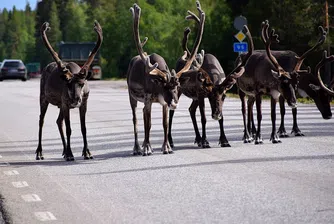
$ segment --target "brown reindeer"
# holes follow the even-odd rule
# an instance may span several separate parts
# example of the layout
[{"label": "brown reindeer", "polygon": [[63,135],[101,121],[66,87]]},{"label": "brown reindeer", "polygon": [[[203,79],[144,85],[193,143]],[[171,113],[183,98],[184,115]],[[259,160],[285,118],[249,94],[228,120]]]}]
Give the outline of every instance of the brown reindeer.
[{"label": "brown reindeer", "polygon": [[[143,47],[147,40],[146,37],[142,44],[140,39],[139,30],[139,21],[141,12],[141,8],[135,3],[130,9],[133,16],[133,32],[136,45],[139,55],[134,57],[130,62],[127,74],[127,80],[130,102],[133,116],[133,120],[135,141],[133,151],[133,155],[151,155],[153,152],[149,139],[151,126],[151,109],[152,103],[160,103],[163,108],[163,117],[164,139],[162,150],[164,154],[172,153],[173,152],[168,142],[167,132],[168,126],[168,108],[172,110],[176,109],[178,101],[178,86],[183,83],[188,81],[189,77],[184,78],[183,73],[185,73],[191,68],[199,47],[203,33],[205,17],[205,14],[202,10],[200,17],[200,24],[193,50],[190,56],[182,69],[177,74],[174,70],[170,71],[163,57],[155,53],[148,55],[144,52]],[[138,142],[138,136],[136,110],[138,101],[143,102],[144,106],[143,112],[144,122],[145,137],[142,151]]]},{"label": "brown reindeer", "polygon": [[[311,71],[309,68],[306,72],[301,72],[299,71],[306,57],[308,56],[324,43],[327,33],[320,25],[319,27],[320,36],[316,44],[299,57],[294,51],[271,51],[272,55],[276,58],[278,62],[286,71],[294,73],[298,76],[298,85],[295,86],[297,91],[301,97],[309,97],[313,99],[317,107],[321,113],[324,119],[330,119],[332,115],[330,104],[331,96],[321,86],[316,76],[310,75]],[[256,50],[250,64],[246,65],[246,73],[254,71],[255,64],[261,68],[255,68],[260,71],[270,74],[271,70],[271,62],[268,60],[257,60],[253,58],[261,59],[261,58],[265,57],[266,52],[263,50]],[[247,137],[248,133],[254,135],[256,132],[252,112],[253,105],[255,101],[254,97],[249,97],[248,106],[248,124],[244,136],[245,142],[250,142],[252,139],[251,135]],[[278,131],[279,137],[288,137],[284,126],[285,106],[285,98],[280,94],[279,101],[280,105],[281,123]],[[297,124],[297,107],[292,108],[293,122],[292,132],[296,136],[305,136],[300,130]],[[333,88],[333,84],[331,84],[329,88]]]},{"label": "brown reindeer", "polygon": [[263,142],[261,135],[261,128],[262,114],[261,107],[263,94],[269,94],[271,97],[271,109],[272,131],[270,140],[274,143],[279,143],[281,142],[276,132],[276,102],[278,102],[281,93],[290,107],[295,108],[296,106],[296,100],[295,89],[297,88],[298,76],[304,73],[310,74],[310,71],[300,70],[300,66],[296,66],[293,71],[287,71],[280,65],[270,49],[271,43],[274,42],[278,42],[278,36],[273,29],[269,35],[268,31],[269,25],[268,21],[262,22],[262,29],[261,38],[265,45],[266,55],[261,52],[255,52],[250,58],[245,69],[245,74],[237,80],[240,98],[242,102],[242,109],[244,125],[244,141],[249,142],[252,140],[249,134],[249,128],[246,123],[246,95],[250,96],[250,99],[248,103],[248,117],[249,121],[253,117],[252,108],[254,101],[256,102],[257,116],[258,121],[255,139],[255,144],[262,144]]},{"label": "brown reindeer", "polygon": [[[188,76],[194,77],[187,82],[180,85],[179,97],[182,93],[193,100],[189,110],[195,132],[195,143],[197,143],[199,147],[206,148],[210,147],[209,143],[206,138],[205,98],[208,98],[211,106],[212,116],[213,119],[218,120],[220,128],[219,144],[223,147],[230,147],[224,131],[222,108],[226,93],[236,82],[236,80],[244,73],[244,67],[252,53],[254,48],[252,38],[247,26],[245,26],[244,31],[250,44],[249,52],[243,57],[241,61],[231,73],[226,76],[217,58],[211,54],[205,54],[201,68],[197,71],[188,72]],[[187,45],[190,30],[185,30],[182,45],[183,50],[186,51],[188,56],[190,55]],[[169,141],[172,147],[174,146],[171,130],[174,111],[171,110],[169,120]],[[199,106],[202,128],[202,136],[200,135],[197,124],[196,117],[196,111]],[[199,23],[200,21],[198,17],[192,12],[188,11],[187,19],[192,19]],[[183,58],[181,58],[177,61],[176,68],[177,72],[185,63]]]},{"label": "brown reindeer", "polygon": [[[84,145],[82,153],[85,159],[93,159],[93,157],[88,149],[85,120],[87,108],[87,102],[89,94],[89,88],[86,80],[89,68],[94,58],[102,43],[102,28],[96,20],[94,24],[94,29],[98,36],[96,45],[90,54],[85,64],[80,69],[80,66],[73,62],[63,63],[56,52],[54,51],[47,38],[46,31],[50,29],[49,23],[45,22],[42,26],[40,31],[45,45],[55,61],[47,65],[43,71],[40,84],[40,109],[38,146],[36,152],[36,160],[44,159],[42,152],[42,130],[45,116],[49,103],[56,106],[60,109],[57,123],[63,146],[63,155],[65,160],[70,161],[74,160],[70,144],[71,129],[70,122],[70,109],[79,108],[80,116],[81,129]],[[65,120],[66,128],[67,143],[66,143],[63,131],[63,120]]]}]

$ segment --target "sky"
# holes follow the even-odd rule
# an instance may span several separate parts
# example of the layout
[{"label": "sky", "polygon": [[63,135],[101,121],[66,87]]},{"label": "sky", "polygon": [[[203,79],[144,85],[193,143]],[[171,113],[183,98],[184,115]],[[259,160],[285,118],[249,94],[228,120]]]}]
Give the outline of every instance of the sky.
[{"label": "sky", "polygon": [[3,10],[5,8],[7,8],[7,10],[11,10],[15,4],[16,9],[20,10],[24,10],[27,2],[29,2],[31,8],[35,10],[36,4],[38,0],[0,0],[0,9]]}]

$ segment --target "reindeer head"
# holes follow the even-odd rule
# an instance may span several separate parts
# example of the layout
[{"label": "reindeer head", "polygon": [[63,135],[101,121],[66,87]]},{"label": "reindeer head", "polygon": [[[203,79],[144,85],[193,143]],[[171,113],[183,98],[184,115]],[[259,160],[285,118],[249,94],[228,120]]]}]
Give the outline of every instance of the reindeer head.
[{"label": "reindeer head", "polygon": [[330,101],[331,99],[334,95],[333,86],[334,88],[334,78],[329,85],[330,86],[326,86],[323,82],[321,78],[320,70],[326,63],[330,63],[334,61],[334,55],[328,56],[327,51],[323,51],[323,56],[321,60],[317,65],[315,69],[315,76],[317,79],[317,84],[309,84],[309,86],[312,90],[313,91],[308,91],[308,95],[313,98],[324,119],[330,119],[332,116],[330,105]]},{"label": "reindeer head", "polygon": [[[180,85],[180,83],[187,82],[189,78],[183,78],[181,74],[188,72],[191,68],[199,47],[202,37],[204,26],[205,14],[200,8],[199,2],[197,1],[198,9],[200,13],[200,25],[197,34],[197,36],[193,50],[190,55],[182,69],[177,73],[173,70],[170,72],[167,65],[165,61],[162,57],[157,54],[148,55],[144,52],[143,47],[148,40],[147,36],[141,43],[139,32],[139,22],[141,13],[141,9],[136,3],[130,9],[133,16],[133,32],[136,45],[139,55],[145,67],[145,75],[149,77],[148,79],[152,81],[156,85],[162,87],[162,93],[163,99],[159,99],[159,102],[162,104],[166,103],[170,109],[176,109],[178,101],[178,88]],[[187,51],[185,54],[182,58],[186,57]],[[155,64],[151,65],[151,60]]]},{"label": "reindeer head", "polygon": [[89,68],[94,59],[94,58],[102,43],[103,37],[102,33],[102,29],[99,23],[96,20],[94,23],[94,31],[98,34],[98,38],[97,42],[95,46],[84,65],[80,68],[74,63],[69,63],[65,65],[61,60],[58,55],[53,49],[46,36],[46,31],[51,29],[48,22],[46,22],[42,25],[41,30],[42,38],[45,45],[57,64],[57,72],[62,79],[66,82],[66,89],[67,99],[69,99],[69,103],[71,107],[78,107],[81,105],[83,94],[83,90],[86,84],[86,80]]}]

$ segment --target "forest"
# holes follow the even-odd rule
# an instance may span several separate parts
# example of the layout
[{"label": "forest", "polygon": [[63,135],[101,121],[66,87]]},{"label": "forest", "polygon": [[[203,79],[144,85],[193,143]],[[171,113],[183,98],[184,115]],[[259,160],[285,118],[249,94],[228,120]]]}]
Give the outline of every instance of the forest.
[{"label": "forest", "polygon": [[[0,61],[11,58],[22,59],[25,63],[32,62],[40,62],[41,68],[53,60],[42,43],[39,30],[42,24],[47,20],[50,24],[51,29],[48,33],[49,41],[56,50],[60,42],[75,42],[96,41],[96,34],[93,30],[94,20],[98,21],[103,29],[104,40],[100,51],[102,69],[104,78],[125,78],[130,59],[137,54],[132,32],[132,16],[129,9],[136,1],[142,9],[142,14],[140,24],[140,31],[142,38],[146,37],[150,38],[143,49],[150,54],[157,53],[164,57],[170,67],[174,67],[177,59],[183,54],[181,43],[185,27],[190,26],[194,35],[196,29],[195,22],[184,20],[188,10],[196,12],[195,0],[56,0],[41,0],[34,9],[27,3],[25,10],[17,10],[14,6],[11,10],[1,9],[0,14]],[[211,53],[217,57],[227,74],[233,68],[234,62],[238,54],[233,52],[233,43],[237,41],[234,36],[238,31],[233,27],[233,22],[236,17],[241,15],[247,18],[249,28],[253,36],[255,49],[264,49],[260,36],[261,22],[267,19],[279,35],[281,43],[273,45],[271,49],[291,50],[301,54],[311,47],[318,39],[318,26],[326,26],[325,0],[200,0],[202,7],[206,14],[206,20],[203,37],[200,49],[204,49],[206,53]],[[306,65],[315,65],[319,60],[322,50],[329,49],[334,39],[333,22],[334,0],[327,0],[329,11],[328,22],[330,31],[326,41],[321,48],[306,60]],[[193,40],[196,36],[192,35],[189,39]]]}]

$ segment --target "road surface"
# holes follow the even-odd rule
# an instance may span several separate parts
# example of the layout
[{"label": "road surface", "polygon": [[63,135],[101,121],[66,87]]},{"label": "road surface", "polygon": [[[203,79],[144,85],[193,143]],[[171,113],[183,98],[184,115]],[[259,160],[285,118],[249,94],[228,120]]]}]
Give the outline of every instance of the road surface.
[{"label": "road surface", "polygon": [[[322,120],[320,113],[314,105],[299,105],[298,112],[299,127],[306,136],[282,139],[282,144],[273,144],[269,142],[271,128],[269,102],[263,102],[263,145],[246,144],[242,142],[243,129],[239,98],[226,98],[224,106],[225,131],[232,148],[222,148],[218,146],[219,129],[218,122],[211,119],[208,101],[206,111],[208,116],[207,135],[212,148],[202,150],[193,144],[195,137],[188,111],[191,100],[183,96],[174,117],[173,134],[176,153],[169,155],[163,155],[160,150],[163,137],[161,105],[155,104],[152,110],[151,142],[155,152],[151,157],[131,156],[134,140],[132,118],[125,81],[90,81],[91,92],[88,104],[87,120],[88,140],[89,147],[95,158],[87,161],[81,157],[82,143],[78,110],[71,110],[72,136],[72,148],[76,160],[68,163],[61,158],[62,146],[56,124],[59,109],[50,105],[46,115],[43,136],[44,161],[35,161],[35,153],[37,145],[39,106],[39,80],[33,79],[26,82],[12,80],[0,82],[0,192],[3,202],[4,218],[13,223],[78,223],[82,224],[101,223],[334,223],[334,120]],[[143,133],[142,105],[140,102],[138,110],[139,139],[142,143]],[[286,128],[290,132],[292,124],[291,110],[287,109]]]}]

